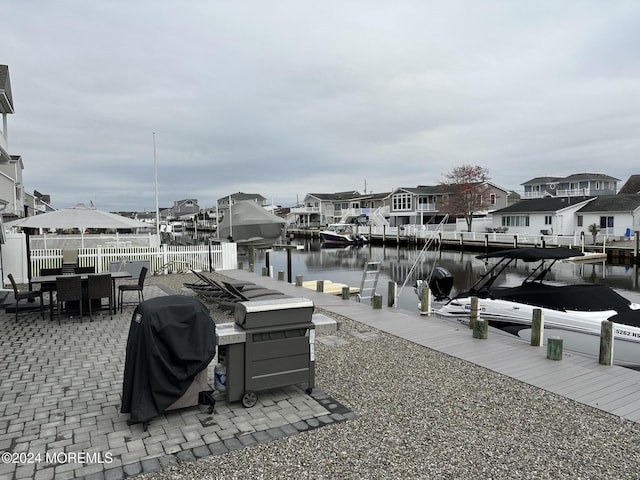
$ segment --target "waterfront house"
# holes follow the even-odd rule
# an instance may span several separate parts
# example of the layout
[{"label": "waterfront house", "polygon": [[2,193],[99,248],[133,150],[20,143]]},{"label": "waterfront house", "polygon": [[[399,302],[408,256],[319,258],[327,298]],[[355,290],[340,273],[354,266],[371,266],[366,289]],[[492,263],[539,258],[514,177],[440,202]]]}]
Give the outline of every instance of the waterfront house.
[{"label": "waterfront house", "polygon": [[[443,184],[431,186],[420,185],[416,187],[405,187],[394,190],[388,197],[390,226],[439,224],[447,213],[446,204],[450,196],[456,194],[455,186]],[[503,188],[490,182],[485,182],[481,185],[484,192],[483,198],[478,198],[478,204],[482,205],[476,215],[484,216],[495,210],[508,206],[518,201],[521,197],[516,193]]]},{"label": "waterfront house", "polygon": [[299,226],[309,228],[315,228],[334,223],[349,223],[358,218],[378,224],[386,221],[383,214],[389,192],[361,194],[357,190],[333,193],[310,193],[305,196],[303,204],[292,208],[290,213],[294,218],[293,223]]},{"label": "waterfront house", "polygon": [[169,210],[169,216],[173,218],[191,217],[199,213],[200,209],[197,199],[185,199],[181,200],[175,201],[173,205]]},{"label": "waterfront house", "polygon": [[598,227],[600,234],[608,238],[621,239],[630,238],[636,231],[640,230],[640,194],[620,194],[597,197],[577,211],[576,231],[591,236],[590,226],[594,224]]},{"label": "waterfront house", "polygon": [[617,183],[621,180],[604,174],[596,173],[578,173],[563,177],[547,176],[535,178],[521,184],[524,188],[523,199],[533,199],[547,197],[584,197],[610,195],[615,195],[617,191]]},{"label": "waterfront house", "polygon": [[493,230],[501,229],[506,230],[511,234],[560,235],[574,235],[577,228],[577,212],[597,197],[583,197],[579,198],[569,197],[546,197],[534,199],[523,200],[515,204],[493,212],[492,217]]}]

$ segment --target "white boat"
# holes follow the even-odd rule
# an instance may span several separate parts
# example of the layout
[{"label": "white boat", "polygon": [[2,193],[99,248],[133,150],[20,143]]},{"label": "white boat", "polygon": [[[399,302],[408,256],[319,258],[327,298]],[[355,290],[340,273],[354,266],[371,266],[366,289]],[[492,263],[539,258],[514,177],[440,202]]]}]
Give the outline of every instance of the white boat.
[{"label": "white boat", "polygon": [[352,224],[337,223],[328,225],[327,228],[319,232],[323,244],[330,246],[361,245],[367,242],[366,237],[354,232]]},{"label": "white boat", "polygon": [[[633,303],[604,284],[556,284],[544,281],[555,262],[579,256],[574,250],[562,247],[549,248],[527,248],[506,250],[478,256],[481,260],[498,259],[500,260],[467,291],[448,298],[453,282],[450,276],[443,275],[428,282],[429,289],[435,293],[436,301],[445,301],[433,311],[438,316],[455,319],[468,325],[472,297],[478,297],[479,317],[489,321],[489,325],[524,338],[529,338],[534,308],[542,309],[546,337],[556,335],[563,337],[565,349],[597,356],[602,320],[609,320],[614,323],[614,363],[627,366],[640,367],[640,304]],[[539,264],[520,285],[510,287],[493,286],[499,276],[515,261],[534,262]],[[426,281],[419,281],[416,287],[416,294],[420,295]]]},{"label": "white boat", "polygon": [[273,214],[262,207],[254,201],[239,201],[231,206],[231,219],[227,214],[218,226],[218,235],[220,241],[230,240],[241,246],[251,246],[257,248],[270,248],[281,238],[285,224],[285,220]]}]

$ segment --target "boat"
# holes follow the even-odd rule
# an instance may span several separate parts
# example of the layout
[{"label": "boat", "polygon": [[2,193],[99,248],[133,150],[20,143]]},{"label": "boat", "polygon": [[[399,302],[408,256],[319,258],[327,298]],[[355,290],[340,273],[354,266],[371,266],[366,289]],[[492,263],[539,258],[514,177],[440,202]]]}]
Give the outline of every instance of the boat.
[{"label": "boat", "polygon": [[[423,288],[429,288],[434,295],[435,302],[441,302],[433,311],[434,315],[457,320],[468,325],[471,308],[471,297],[478,297],[478,317],[488,320],[489,326],[530,340],[533,309],[541,309],[544,321],[544,337],[557,335],[563,338],[566,350],[598,356],[602,321],[609,320],[614,324],[614,363],[640,369],[640,304],[632,302],[604,284],[558,284],[545,279],[556,262],[580,256],[580,252],[564,247],[548,248],[523,248],[504,250],[475,257],[486,262],[495,259],[499,259],[469,290],[450,297],[453,281],[440,266],[438,275],[431,279],[417,281],[415,293],[421,297]],[[536,266],[519,286],[496,286],[497,280],[506,269],[516,261],[537,262]]]},{"label": "boat", "polygon": [[361,245],[367,242],[367,238],[364,236],[354,232],[352,224],[336,223],[327,226],[326,229],[320,231],[319,233],[322,243],[327,246]]},{"label": "boat", "polygon": [[262,207],[254,201],[239,201],[232,205],[231,209],[232,215],[226,215],[220,223],[218,227],[218,231],[219,241],[232,241],[236,243],[240,246],[259,248],[270,248],[280,239],[283,233],[285,223],[284,219],[273,214]]}]

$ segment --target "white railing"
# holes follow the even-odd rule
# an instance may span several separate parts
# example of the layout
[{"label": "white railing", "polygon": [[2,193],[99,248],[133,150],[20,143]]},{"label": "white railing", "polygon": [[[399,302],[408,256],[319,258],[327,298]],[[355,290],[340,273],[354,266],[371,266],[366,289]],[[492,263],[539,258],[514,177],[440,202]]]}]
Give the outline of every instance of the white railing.
[{"label": "white railing", "polygon": [[[398,238],[403,241],[408,239],[415,240],[437,240],[461,242],[481,242],[488,241],[492,243],[503,243],[510,246],[525,244],[535,245],[560,246],[575,247],[594,244],[591,235],[581,235],[579,232],[573,235],[548,235],[529,233],[473,232],[455,230],[455,225],[445,225],[443,231],[438,231],[436,225],[405,225],[398,227],[379,227],[373,226],[357,226],[357,233],[377,238],[391,239]],[[610,238],[600,233],[596,239],[596,243],[609,242]],[[628,239],[632,240],[636,237],[632,234]]]},{"label": "white railing", "polygon": [[[115,262],[150,261],[150,273],[178,273],[187,271],[191,269],[198,271],[213,269],[222,270],[237,268],[237,247],[235,243],[225,243],[217,245],[179,246],[163,245],[159,248],[153,247],[84,248],[78,249],[79,255],[79,266],[94,266],[97,273],[109,271],[109,265]],[[31,251],[31,266],[33,276],[37,275],[41,268],[55,268],[61,266],[63,249],[37,249]]]}]

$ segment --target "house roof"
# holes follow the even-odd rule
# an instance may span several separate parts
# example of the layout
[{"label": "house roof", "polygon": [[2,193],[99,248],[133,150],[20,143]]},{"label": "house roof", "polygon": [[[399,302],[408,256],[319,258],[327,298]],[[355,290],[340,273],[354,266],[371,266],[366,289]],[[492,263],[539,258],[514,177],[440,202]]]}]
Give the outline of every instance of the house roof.
[{"label": "house roof", "polygon": [[562,177],[542,176],[544,177],[537,177],[530,180],[520,184],[523,185],[531,185],[542,184],[553,183],[558,181],[562,179]]},{"label": "house roof", "polygon": [[640,194],[620,194],[614,195],[600,196],[577,211],[582,213],[593,212],[621,212],[632,211],[640,208]]},{"label": "house roof", "polygon": [[640,175],[631,175],[622,187],[618,193],[621,194],[633,194],[640,193]]},{"label": "house roof", "polygon": [[14,109],[11,86],[10,83],[9,70],[7,65],[0,65],[0,111],[7,113],[14,113]]},{"label": "house roof", "polygon": [[565,177],[545,176],[541,177],[537,177],[521,184],[522,185],[535,185],[553,183],[557,183],[561,181],[597,180],[614,181],[620,181],[620,180],[605,174],[597,173],[577,173]]},{"label": "house roof", "polygon": [[495,214],[522,213],[547,212],[555,212],[571,206],[595,199],[597,197],[546,197],[542,198],[523,200],[512,205],[493,212]]},{"label": "house roof", "polygon": [[348,192],[326,193],[313,193],[307,194],[320,200],[332,201],[347,200],[363,196],[359,192],[355,191],[346,191]]},{"label": "house roof", "polygon": [[618,179],[605,174],[595,173],[579,173],[577,174],[573,174],[561,179],[564,181],[589,180],[595,180],[616,181],[621,181]]}]

